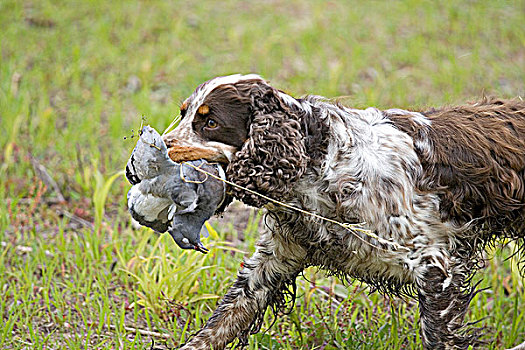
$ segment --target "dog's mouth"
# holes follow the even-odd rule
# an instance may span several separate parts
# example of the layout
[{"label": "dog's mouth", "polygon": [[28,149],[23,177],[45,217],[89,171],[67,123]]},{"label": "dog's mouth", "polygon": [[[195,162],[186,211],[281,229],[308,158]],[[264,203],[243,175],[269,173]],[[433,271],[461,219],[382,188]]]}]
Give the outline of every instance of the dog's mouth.
[{"label": "dog's mouth", "polygon": [[222,142],[209,140],[202,137],[193,130],[189,122],[184,123],[184,119],[179,126],[170,132],[163,135],[162,138],[168,150],[168,155],[173,162],[181,163],[187,161],[193,161],[201,159],[205,160],[211,163],[218,163],[225,168],[232,160],[234,154],[238,151],[237,147]]},{"label": "dog's mouth", "polygon": [[231,146],[216,142],[205,142],[201,143],[189,142],[185,142],[179,139],[164,138],[164,141],[168,149],[168,154],[171,160],[178,163],[203,159],[211,163],[215,162],[221,164],[221,166],[226,167],[230,162],[234,153],[237,152],[235,148]]},{"label": "dog's mouth", "polygon": [[228,158],[222,153],[212,149],[194,147],[184,146],[168,146],[168,154],[170,158],[175,162],[180,163],[186,161],[192,161],[202,159],[204,159],[210,162],[218,162],[224,164],[228,164]]}]

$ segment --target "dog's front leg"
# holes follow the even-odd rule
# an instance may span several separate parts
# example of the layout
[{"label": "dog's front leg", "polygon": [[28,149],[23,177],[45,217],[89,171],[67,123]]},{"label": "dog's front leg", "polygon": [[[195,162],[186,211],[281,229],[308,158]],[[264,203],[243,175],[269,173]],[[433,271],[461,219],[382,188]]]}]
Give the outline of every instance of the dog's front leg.
[{"label": "dog's front leg", "polygon": [[468,349],[471,344],[476,349],[485,342],[479,339],[481,334],[480,329],[467,327],[463,322],[464,318],[469,306],[470,302],[476,293],[475,288],[471,287],[469,281],[470,277],[466,263],[460,263],[456,261],[449,261],[445,266],[430,265],[426,267],[418,284],[418,295],[419,301],[421,333],[424,349],[440,350],[457,349]]},{"label": "dog's front leg", "polygon": [[239,272],[237,280],[224,297],[211,317],[206,324],[181,350],[211,349],[216,350],[225,348],[227,344],[239,338],[241,345],[245,345],[249,335],[258,331],[261,325],[262,318],[268,306],[276,307],[283,306],[284,298],[283,290],[290,285],[294,286],[296,276],[303,269],[304,259],[304,254],[302,249],[298,247],[291,249],[290,244],[280,245],[269,234],[265,234],[257,245],[257,249],[253,256],[242,264],[242,268]]}]

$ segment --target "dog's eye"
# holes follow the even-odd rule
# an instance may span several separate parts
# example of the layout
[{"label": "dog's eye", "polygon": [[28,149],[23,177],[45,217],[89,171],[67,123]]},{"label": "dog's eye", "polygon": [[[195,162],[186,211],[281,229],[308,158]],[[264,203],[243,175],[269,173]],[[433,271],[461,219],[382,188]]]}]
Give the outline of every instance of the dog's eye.
[{"label": "dog's eye", "polygon": [[212,129],[216,128],[218,125],[218,124],[215,120],[211,119],[208,119],[206,123],[206,127]]}]

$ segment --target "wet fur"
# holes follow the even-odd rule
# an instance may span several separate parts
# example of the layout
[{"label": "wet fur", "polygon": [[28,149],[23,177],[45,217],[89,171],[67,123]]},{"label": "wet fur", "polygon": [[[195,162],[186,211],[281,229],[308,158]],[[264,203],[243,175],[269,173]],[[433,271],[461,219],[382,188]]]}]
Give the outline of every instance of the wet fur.
[{"label": "wet fur", "polygon": [[[204,83],[186,102],[186,120],[166,139],[184,143],[195,150],[205,149],[219,159],[227,158],[229,180],[291,205],[342,222],[357,223],[366,222],[366,227],[382,238],[395,242],[406,249],[396,250],[365,235],[356,237],[340,227],[279,206],[237,188],[230,188],[230,194],[250,205],[266,207],[269,230],[262,235],[253,256],[244,262],[237,279],[208,322],[183,348],[188,349],[221,349],[238,337],[244,345],[249,334],[259,330],[262,318],[268,307],[278,311],[286,306],[287,295],[294,295],[295,278],[306,266],[318,266],[343,278],[354,278],[368,283],[383,293],[415,296],[419,301],[422,342],[425,349],[467,349],[469,345],[476,347],[484,345],[482,329],[466,326],[463,320],[476,290],[471,284],[472,277],[482,262],[480,255],[484,247],[502,236],[515,239],[523,254],[525,242],[525,103],[520,100],[485,99],[477,103],[426,112],[414,112],[396,109],[381,111],[374,108],[363,110],[351,109],[314,96],[296,100],[255,77],[231,76]],[[221,133],[223,129],[205,130],[197,127],[200,117],[195,112],[202,104],[211,105],[243,104],[249,114],[242,116],[246,131],[237,133],[242,138],[218,144],[209,142],[226,139]],[[210,108],[208,117],[227,124],[235,112],[227,113],[227,109]],[[240,144],[229,158],[225,155],[234,144]]]}]

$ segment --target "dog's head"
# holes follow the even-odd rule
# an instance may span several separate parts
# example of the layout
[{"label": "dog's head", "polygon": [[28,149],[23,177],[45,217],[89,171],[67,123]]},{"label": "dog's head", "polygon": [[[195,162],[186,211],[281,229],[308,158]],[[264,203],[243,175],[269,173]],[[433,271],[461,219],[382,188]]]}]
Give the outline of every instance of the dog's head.
[{"label": "dog's head", "polygon": [[[200,159],[219,162],[227,166],[226,173],[229,181],[275,199],[283,200],[290,193],[294,183],[305,171],[309,158],[306,151],[305,127],[302,123],[304,111],[299,102],[290,96],[272,87],[258,75],[234,75],[215,78],[200,85],[195,91],[181,106],[181,121],[177,128],[163,137],[169,151],[170,157],[177,162]],[[231,188],[231,193],[237,198],[250,205],[261,206],[268,202],[264,198],[237,188]]]}]

